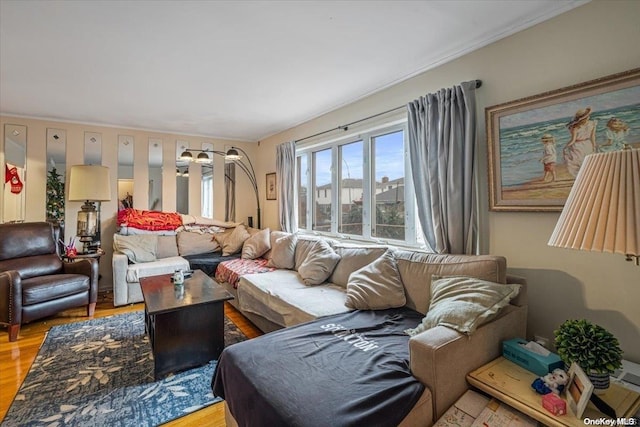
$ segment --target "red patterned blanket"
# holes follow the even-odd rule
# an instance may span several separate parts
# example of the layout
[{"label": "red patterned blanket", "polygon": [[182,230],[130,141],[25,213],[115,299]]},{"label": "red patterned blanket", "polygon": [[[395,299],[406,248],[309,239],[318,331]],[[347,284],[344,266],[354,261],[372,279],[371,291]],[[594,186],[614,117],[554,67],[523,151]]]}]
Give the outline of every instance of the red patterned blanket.
[{"label": "red patterned blanket", "polygon": [[140,210],[132,208],[128,208],[119,211],[117,217],[118,227],[126,226],[144,230],[156,231],[163,230],[175,230],[182,225],[182,219],[179,213],[171,212]]},{"label": "red patterned blanket", "polygon": [[275,270],[275,268],[266,266],[268,260],[261,258],[253,260],[247,259],[236,259],[222,262],[217,267],[215,275],[215,279],[219,282],[226,282],[237,288],[240,277],[246,274],[261,273],[271,272]]}]

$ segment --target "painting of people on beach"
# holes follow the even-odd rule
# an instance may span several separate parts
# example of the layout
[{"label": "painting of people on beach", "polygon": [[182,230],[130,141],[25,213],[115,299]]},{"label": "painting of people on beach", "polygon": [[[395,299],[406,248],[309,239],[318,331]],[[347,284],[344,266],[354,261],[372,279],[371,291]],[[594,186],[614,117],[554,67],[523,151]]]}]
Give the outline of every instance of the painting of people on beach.
[{"label": "painting of people on beach", "polygon": [[640,68],[627,72],[535,96],[491,107],[486,108],[488,150],[489,154],[490,210],[517,211],[561,211],[584,159],[589,154],[623,149],[625,145],[640,149]]}]

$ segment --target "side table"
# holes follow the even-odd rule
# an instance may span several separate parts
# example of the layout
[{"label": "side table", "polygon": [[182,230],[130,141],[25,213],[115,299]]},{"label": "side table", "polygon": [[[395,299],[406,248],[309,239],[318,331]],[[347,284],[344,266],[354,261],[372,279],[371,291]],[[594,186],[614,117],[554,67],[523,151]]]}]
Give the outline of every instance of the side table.
[{"label": "side table", "polygon": [[75,261],[73,260],[80,259],[93,258],[98,260],[98,262],[99,262],[101,255],[102,257],[105,253],[104,249],[99,248],[96,252],[92,253],[79,253],[75,256],[73,257],[69,257],[65,254],[62,255],[62,259],[68,262]]},{"label": "side table", "polygon": [[[577,418],[567,404],[567,414],[562,416],[556,416],[544,409],[541,400],[542,396],[536,393],[531,387],[531,383],[537,378],[535,374],[502,357],[500,357],[468,374],[467,381],[478,389],[485,392],[512,407],[526,414],[548,426],[585,426],[584,418],[596,419],[609,418],[596,409],[593,404],[589,403],[581,418]],[[598,396],[615,410],[617,417],[632,417],[640,407],[640,394],[612,382],[610,388]]]}]

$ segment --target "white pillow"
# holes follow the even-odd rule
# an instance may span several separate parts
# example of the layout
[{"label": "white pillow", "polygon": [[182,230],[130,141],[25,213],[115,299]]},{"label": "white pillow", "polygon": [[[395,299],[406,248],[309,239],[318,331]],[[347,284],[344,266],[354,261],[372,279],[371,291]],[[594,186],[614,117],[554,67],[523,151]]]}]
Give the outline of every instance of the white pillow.
[{"label": "white pillow", "polygon": [[270,229],[266,228],[255,233],[245,241],[243,246],[241,258],[245,259],[255,259],[260,257],[266,253],[271,247],[270,238]]},{"label": "white pillow", "polygon": [[480,326],[497,316],[500,310],[509,304],[511,300],[519,293],[520,285],[516,284],[502,284],[464,276],[456,276],[444,277],[433,275],[431,285],[431,298],[430,307],[420,325],[413,329],[405,330],[407,334],[412,336],[436,326],[446,326],[465,334],[470,335]]},{"label": "white pillow", "polygon": [[341,258],[325,241],[319,240],[313,243],[305,259],[298,268],[298,272],[306,285],[317,285],[326,281]]},{"label": "white pillow", "polygon": [[406,304],[406,298],[403,284],[399,272],[395,258],[392,250],[388,249],[386,252],[369,264],[353,272],[349,277],[346,288],[347,298],[345,304],[348,308],[367,310],[377,310],[401,307]]},{"label": "white pillow", "polygon": [[113,241],[113,249],[125,254],[131,262],[136,263],[150,262],[156,260],[156,255],[158,236],[150,234],[145,234],[130,236],[125,236],[117,234],[114,234]]},{"label": "white pillow", "polygon": [[[295,251],[297,240],[297,236],[294,234],[280,232],[279,237],[271,241],[271,257],[266,266],[285,269],[292,269],[295,264]],[[275,231],[272,235],[276,233]]]}]

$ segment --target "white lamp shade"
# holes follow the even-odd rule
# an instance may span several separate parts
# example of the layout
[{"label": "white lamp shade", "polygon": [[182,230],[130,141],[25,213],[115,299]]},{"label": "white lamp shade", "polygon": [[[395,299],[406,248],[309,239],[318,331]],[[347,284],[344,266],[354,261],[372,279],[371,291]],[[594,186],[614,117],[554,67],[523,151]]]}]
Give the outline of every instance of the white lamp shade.
[{"label": "white lamp shade", "polygon": [[75,165],[71,167],[69,181],[69,201],[107,201],[111,200],[111,184],[109,168],[98,165]]},{"label": "white lamp shade", "polygon": [[548,243],[551,246],[638,256],[640,252],[640,149],[625,149],[619,151],[589,155],[584,160],[557,224]]}]

